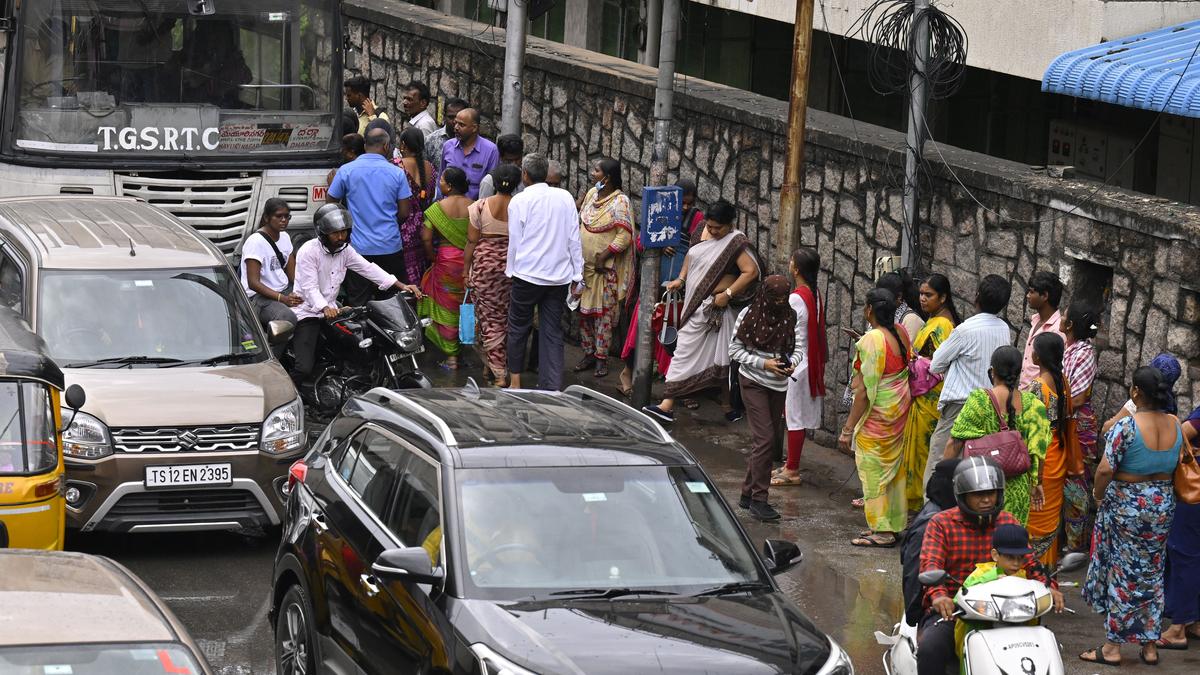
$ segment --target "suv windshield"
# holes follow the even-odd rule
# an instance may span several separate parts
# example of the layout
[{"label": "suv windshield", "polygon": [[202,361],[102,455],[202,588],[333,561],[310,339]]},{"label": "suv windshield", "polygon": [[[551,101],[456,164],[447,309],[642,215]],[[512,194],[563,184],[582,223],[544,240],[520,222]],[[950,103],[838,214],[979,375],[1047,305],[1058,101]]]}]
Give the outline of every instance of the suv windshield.
[{"label": "suv windshield", "polygon": [[45,271],[42,276],[37,327],[56,363],[63,367],[122,366],[150,365],[154,366],[256,361],[266,358],[267,350],[260,340],[239,282],[225,266],[209,268],[126,271]]},{"label": "suv windshield", "polygon": [[33,474],[45,472],[57,466],[58,461],[55,430],[47,386],[33,382],[0,381],[0,474]]},{"label": "suv windshield", "polygon": [[333,122],[340,105],[335,66],[337,0],[214,0],[212,15],[193,15],[188,0],[41,0],[27,3],[21,10],[16,77],[10,77],[18,104],[16,146],[28,151],[174,155],[241,155],[246,153],[327,151],[333,147]]},{"label": "suv windshield", "polygon": [[471,596],[492,599],[571,597],[570,591],[621,589],[650,590],[689,594],[729,584],[767,584],[742,533],[704,475],[695,467],[640,466],[636,467],[582,467],[535,469],[478,469],[457,471],[463,525],[460,548],[467,565],[464,582],[472,589]]}]

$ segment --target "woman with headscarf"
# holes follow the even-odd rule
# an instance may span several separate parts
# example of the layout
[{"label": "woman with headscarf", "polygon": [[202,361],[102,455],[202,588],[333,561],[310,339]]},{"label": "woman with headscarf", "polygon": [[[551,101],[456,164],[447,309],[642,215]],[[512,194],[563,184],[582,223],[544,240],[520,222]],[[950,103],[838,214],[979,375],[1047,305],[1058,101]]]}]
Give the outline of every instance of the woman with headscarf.
[{"label": "woman with headscarf", "polygon": [[583,252],[583,290],[579,300],[581,343],[584,356],[574,369],[577,373],[592,367],[597,378],[608,375],[607,360],[614,326],[619,318],[621,304],[626,298],[633,283],[635,269],[633,240],[637,237],[633,211],[629,197],[622,191],[622,176],[619,161],[603,158],[595,164],[592,175],[597,183],[585,195],[580,213],[580,230]]},{"label": "woman with headscarf", "polygon": [[825,309],[816,286],[821,258],[814,248],[804,247],[793,252],[790,262],[790,270],[796,286],[789,296],[789,302],[797,317],[797,323],[805,329],[797,332],[799,339],[797,353],[801,355],[787,389],[785,416],[787,431],[787,458],[784,466],[773,474],[771,481],[772,487],[801,485],[799,464],[808,429],[820,429],[825,391],[824,375],[827,355]]},{"label": "woman with headscarf", "polygon": [[863,493],[865,516],[870,529],[851,541],[853,546],[893,548],[906,525],[906,477],[904,469],[904,430],[911,405],[908,365],[911,353],[911,344],[903,327],[895,322],[897,296],[887,289],[874,288],[867,295],[864,316],[872,328],[855,344],[854,376],[851,383],[855,399],[838,441],[840,448],[853,450]]},{"label": "woman with headscarf", "polygon": [[784,276],[773,275],[766,278],[751,304],[739,314],[734,325],[734,334],[728,349],[730,359],[740,365],[741,385],[753,441],[753,447],[747,459],[747,471],[742,487],[739,505],[750,510],[751,516],[761,521],[775,521],[781,517],[768,501],[772,462],[776,445],[776,421],[783,415],[789,379],[804,357],[804,333],[807,329],[807,322],[801,323],[789,302],[791,288]]}]

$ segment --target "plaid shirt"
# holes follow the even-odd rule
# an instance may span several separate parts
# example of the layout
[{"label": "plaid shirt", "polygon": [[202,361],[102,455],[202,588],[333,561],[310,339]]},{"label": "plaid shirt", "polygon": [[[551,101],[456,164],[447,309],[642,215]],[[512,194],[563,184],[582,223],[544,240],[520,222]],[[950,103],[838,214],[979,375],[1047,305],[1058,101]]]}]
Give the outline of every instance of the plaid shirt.
[{"label": "plaid shirt", "polygon": [[[965,579],[974,571],[977,564],[991,560],[992,536],[997,525],[1004,524],[1020,524],[1009,512],[1001,512],[991,527],[981,531],[965,519],[957,506],[935,515],[927,525],[921,551],[920,572],[939,569],[946,571],[953,579],[940,586],[933,586],[925,589],[923,607],[927,612],[938,597],[953,597],[959,590],[961,580]],[[1027,558],[1025,566],[1027,578],[1036,579],[1045,583],[1051,583],[1031,553]]]},{"label": "plaid shirt", "polygon": [[1095,351],[1090,340],[1081,340],[1068,345],[1065,350],[1063,360],[1063,373],[1071,384],[1070,391],[1072,397],[1080,395],[1091,388],[1096,375],[1097,366]]}]

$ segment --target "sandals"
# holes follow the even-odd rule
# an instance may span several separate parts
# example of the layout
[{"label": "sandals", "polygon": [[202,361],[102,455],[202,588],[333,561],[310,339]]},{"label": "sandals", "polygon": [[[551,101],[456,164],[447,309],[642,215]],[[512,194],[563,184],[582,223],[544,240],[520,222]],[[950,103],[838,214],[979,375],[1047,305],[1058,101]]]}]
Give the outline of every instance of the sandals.
[{"label": "sandals", "polygon": [[1159,665],[1160,659],[1156,649],[1154,660],[1147,659],[1147,647],[1152,646],[1157,646],[1152,642],[1148,643],[1143,643],[1139,653],[1140,660],[1145,664],[1149,666],[1155,666]]},{"label": "sandals", "polygon": [[594,356],[588,355],[582,358],[573,368],[573,372],[581,372],[593,367],[597,361]]},{"label": "sandals", "polygon": [[1105,657],[1103,651],[1103,644],[1092,650],[1093,657],[1087,657],[1088,652],[1081,653],[1078,658],[1085,662],[1115,667],[1122,666],[1122,660],[1119,658],[1115,660],[1111,660]]},{"label": "sandals", "polygon": [[879,533],[871,533],[870,535],[858,537],[850,541],[851,545],[859,547],[870,548],[894,548],[898,542],[898,538],[893,534],[891,540],[881,540]]},{"label": "sandals", "polygon": [[602,378],[608,375],[609,371],[605,360],[596,359],[595,369],[593,375],[596,378]]},{"label": "sandals", "polygon": [[622,383],[618,385],[618,390],[621,396],[627,399],[631,399],[633,392],[633,385],[626,385]]},{"label": "sandals", "polygon": [[1161,650],[1188,650],[1189,646],[1189,640],[1186,636],[1182,642],[1175,642],[1169,641],[1164,638],[1158,639],[1155,643],[1156,647]]},{"label": "sandals", "polygon": [[700,408],[700,402],[695,399],[688,398],[681,401],[684,407],[690,410],[696,410]]},{"label": "sandals", "polygon": [[770,487],[799,486],[803,484],[802,478],[798,473],[794,474],[789,474],[783,471],[772,475],[770,482]]},{"label": "sandals", "polygon": [[856,508],[861,509],[865,508],[865,499],[861,497],[851,500],[852,507]]}]

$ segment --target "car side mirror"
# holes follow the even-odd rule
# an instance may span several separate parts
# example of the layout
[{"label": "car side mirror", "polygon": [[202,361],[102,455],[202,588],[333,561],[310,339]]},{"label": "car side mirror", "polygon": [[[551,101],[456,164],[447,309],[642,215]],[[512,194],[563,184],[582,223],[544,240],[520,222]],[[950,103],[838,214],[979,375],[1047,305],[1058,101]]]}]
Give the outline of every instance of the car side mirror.
[{"label": "car side mirror", "polygon": [[440,568],[434,569],[429,554],[423,547],[408,547],[386,550],[381,553],[372,566],[372,572],[381,579],[410,581],[415,583],[432,584],[439,584],[444,578],[444,573]]},{"label": "car side mirror", "polygon": [[802,553],[796,544],[787,540],[769,539],[763,543],[763,551],[764,557],[770,564],[769,570],[772,575],[777,575],[793,567],[801,562],[803,558]]},{"label": "car side mirror", "polygon": [[945,570],[935,569],[920,573],[918,577],[919,582],[925,586],[935,586],[940,585],[951,577]]},{"label": "car side mirror", "polygon": [[1073,552],[1065,555],[1058,567],[1056,574],[1067,573],[1076,571],[1085,567],[1089,561],[1088,555],[1081,552]]},{"label": "car side mirror", "polygon": [[289,321],[273,320],[268,322],[267,328],[269,337],[272,343],[276,343],[283,342],[290,338],[296,326]]},{"label": "car side mirror", "polygon": [[71,384],[65,391],[64,399],[67,406],[72,409],[77,410],[81,409],[86,404],[86,395],[84,390],[79,384]]}]

